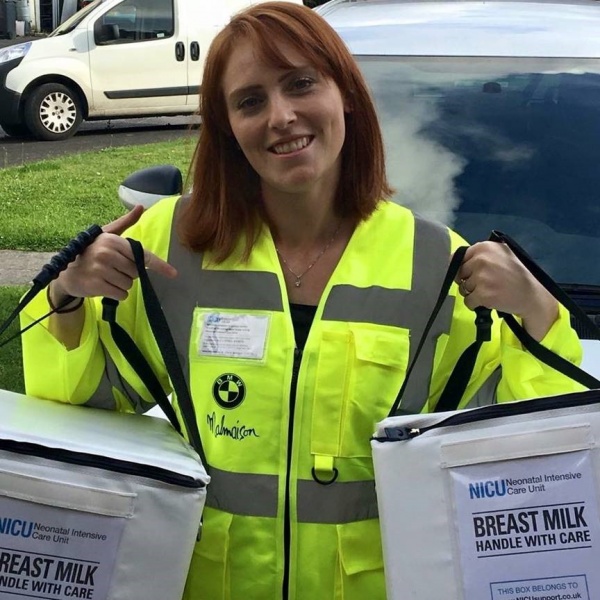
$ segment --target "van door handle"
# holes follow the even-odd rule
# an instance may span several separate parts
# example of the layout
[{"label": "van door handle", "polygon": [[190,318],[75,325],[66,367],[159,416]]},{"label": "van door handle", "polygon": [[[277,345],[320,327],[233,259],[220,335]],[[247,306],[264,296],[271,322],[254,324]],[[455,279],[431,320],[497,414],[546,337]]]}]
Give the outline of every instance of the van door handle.
[{"label": "van door handle", "polygon": [[194,61],[198,61],[200,56],[200,49],[199,44],[197,41],[193,41],[190,46],[190,50],[191,60]]},{"label": "van door handle", "polygon": [[185,58],[185,47],[183,43],[184,42],[177,42],[175,46],[175,52],[176,60],[180,62],[184,60]]}]

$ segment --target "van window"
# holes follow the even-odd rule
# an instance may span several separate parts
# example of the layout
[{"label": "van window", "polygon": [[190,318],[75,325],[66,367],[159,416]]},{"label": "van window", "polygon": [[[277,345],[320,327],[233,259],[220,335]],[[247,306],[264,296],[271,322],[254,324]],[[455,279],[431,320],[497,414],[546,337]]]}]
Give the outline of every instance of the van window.
[{"label": "van window", "polygon": [[100,4],[106,0],[95,0],[76,12],[64,22],[59,25],[53,32],[48,35],[48,37],[60,36],[70,32],[76,28],[85,18],[92,11]]},{"label": "van window", "polygon": [[161,39],[173,36],[174,32],[174,15],[173,0],[126,0],[103,15],[94,25],[95,41],[97,45],[132,43],[137,42]]},{"label": "van window", "polygon": [[397,201],[426,216],[445,222],[471,242],[487,239],[492,228],[512,236],[558,283],[600,287],[600,62],[596,59],[551,59],[452,57],[359,57],[359,61],[375,97],[386,142],[388,173],[397,191]]}]

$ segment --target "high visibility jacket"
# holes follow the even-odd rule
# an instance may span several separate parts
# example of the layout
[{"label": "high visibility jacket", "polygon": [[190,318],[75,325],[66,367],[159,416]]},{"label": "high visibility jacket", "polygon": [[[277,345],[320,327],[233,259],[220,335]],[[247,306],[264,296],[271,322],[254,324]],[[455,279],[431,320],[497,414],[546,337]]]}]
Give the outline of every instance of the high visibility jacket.
[{"label": "high visibility jacket", "polygon": [[[358,226],[324,291],[302,355],[296,348],[284,278],[268,228],[262,232],[248,262],[240,261],[241,249],[220,265],[181,247],[173,231],[174,213],[181,205],[171,198],[150,209],[128,233],[180,271],[175,281],[152,276],[189,381],[211,477],[204,517],[203,535],[194,552],[185,598],[192,600],[382,600],[385,596],[378,516],[369,440],[376,422],[387,415],[400,387],[417,342],[435,302],[452,251],[464,242],[444,227],[422,220],[395,204],[383,202],[372,216]],[[86,320],[79,348],[68,352],[40,326],[23,337],[26,385],[29,395],[140,412],[150,406],[149,396],[115,346],[95,301],[86,300]],[[510,332],[494,325],[493,340],[484,346],[462,404],[510,400],[579,389],[523,351]],[[466,308],[454,285],[421,354],[401,409],[416,412],[432,409],[458,356],[474,339],[474,313]],[[146,319],[138,285],[118,309],[117,317],[143,350],[167,389],[169,383]],[[579,345],[564,310],[542,343],[571,360],[579,360]],[[24,324],[47,310],[43,296],[30,305]],[[410,551],[418,551],[418,540],[398,540]]]}]

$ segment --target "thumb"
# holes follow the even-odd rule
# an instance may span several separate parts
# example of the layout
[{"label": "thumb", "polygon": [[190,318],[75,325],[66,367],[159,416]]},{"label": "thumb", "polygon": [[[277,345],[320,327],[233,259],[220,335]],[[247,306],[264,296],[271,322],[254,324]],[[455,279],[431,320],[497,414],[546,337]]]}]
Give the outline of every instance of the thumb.
[{"label": "thumb", "polygon": [[151,252],[144,249],[144,261],[147,269],[171,279],[177,277],[177,270],[171,265]]},{"label": "thumb", "polygon": [[109,233],[117,235],[121,235],[124,231],[136,223],[140,218],[145,208],[141,205],[135,205],[129,212],[104,226],[102,228],[104,233]]}]

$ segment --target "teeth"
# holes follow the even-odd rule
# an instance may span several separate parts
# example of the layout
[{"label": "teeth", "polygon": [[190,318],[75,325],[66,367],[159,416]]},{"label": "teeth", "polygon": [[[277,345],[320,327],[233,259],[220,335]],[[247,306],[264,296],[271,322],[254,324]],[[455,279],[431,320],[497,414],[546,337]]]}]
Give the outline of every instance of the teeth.
[{"label": "teeth", "polygon": [[308,145],[310,141],[309,137],[303,137],[288,143],[280,144],[273,147],[273,151],[277,154],[282,154],[289,153],[300,150]]}]

